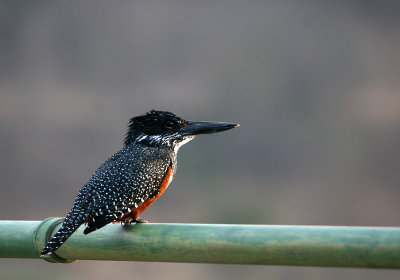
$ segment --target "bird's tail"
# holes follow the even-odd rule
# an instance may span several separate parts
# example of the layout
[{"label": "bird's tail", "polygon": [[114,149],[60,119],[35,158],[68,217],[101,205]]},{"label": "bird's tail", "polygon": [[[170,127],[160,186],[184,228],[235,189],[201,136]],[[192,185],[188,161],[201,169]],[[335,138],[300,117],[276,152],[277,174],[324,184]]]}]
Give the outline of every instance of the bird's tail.
[{"label": "bird's tail", "polygon": [[66,219],[59,230],[57,232],[48,242],[41,252],[41,256],[42,256],[53,253],[55,251],[70,237],[87,218],[86,216],[90,216],[88,215],[78,215],[74,220],[71,214],[72,214],[73,210],[71,210],[71,212],[67,215]]}]

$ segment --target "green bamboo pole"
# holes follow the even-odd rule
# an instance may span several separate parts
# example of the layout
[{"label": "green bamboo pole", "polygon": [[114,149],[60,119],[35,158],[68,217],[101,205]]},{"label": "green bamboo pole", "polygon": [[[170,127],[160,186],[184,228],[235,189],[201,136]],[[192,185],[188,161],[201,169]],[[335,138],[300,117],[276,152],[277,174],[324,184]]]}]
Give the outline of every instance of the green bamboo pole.
[{"label": "green bamboo pole", "polygon": [[37,258],[38,256],[37,252],[34,246],[33,238],[35,235],[35,230],[41,222],[31,221],[0,221],[0,258]]},{"label": "green bamboo pole", "polygon": [[[386,268],[400,268],[400,228],[388,227],[348,227],[326,226],[276,226],[254,225],[220,225],[198,224],[142,224],[122,226],[114,223],[88,235],[83,235],[83,226],[47,261],[58,262],[69,262],[76,259],[87,260],[149,261],[168,262],[247,264],[351,267]],[[0,258],[39,258],[39,253],[51,234],[54,234],[62,220],[58,218],[50,218],[42,222],[0,221]]]}]

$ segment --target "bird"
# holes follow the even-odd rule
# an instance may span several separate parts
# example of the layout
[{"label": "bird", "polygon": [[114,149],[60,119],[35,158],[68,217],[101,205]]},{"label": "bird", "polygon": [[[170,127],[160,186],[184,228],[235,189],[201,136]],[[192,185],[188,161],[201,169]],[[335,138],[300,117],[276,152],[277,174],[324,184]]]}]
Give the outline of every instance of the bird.
[{"label": "bird", "polygon": [[54,253],[82,224],[86,225],[83,233],[88,234],[105,226],[110,223],[137,223],[148,222],[138,216],[164,193],[174,176],[177,166],[177,152],[181,146],[194,139],[197,135],[215,133],[231,129],[240,125],[235,123],[199,121],[190,121],[180,118],[172,112],[152,110],[144,114],[131,118],[128,125],[128,130],[125,136],[123,148],[108,159],[96,170],[88,181],[80,190],[71,209],[66,216],[60,228],[48,242],[41,252],[41,257]]}]

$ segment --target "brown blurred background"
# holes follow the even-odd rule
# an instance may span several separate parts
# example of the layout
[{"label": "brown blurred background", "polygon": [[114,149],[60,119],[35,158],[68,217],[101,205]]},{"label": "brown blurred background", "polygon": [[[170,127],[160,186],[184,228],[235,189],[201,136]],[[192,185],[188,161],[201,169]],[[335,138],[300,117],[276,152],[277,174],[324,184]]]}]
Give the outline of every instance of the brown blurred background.
[{"label": "brown blurred background", "polygon": [[[180,150],[178,171],[174,181],[164,196],[141,216],[153,222],[384,226],[399,226],[400,200],[400,1],[308,1],[1,1],[0,6],[0,172],[1,179],[0,219],[41,220],[50,216],[64,216],[70,208],[79,189],[101,163],[121,147],[128,119],[152,109],[170,110],[187,119],[238,122],[242,127],[221,134],[199,137]],[[327,268],[304,268],[288,267],[81,261],[66,265],[53,265],[40,260],[2,260],[0,266],[3,279],[245,279],[399,279],[398,271]]]}]

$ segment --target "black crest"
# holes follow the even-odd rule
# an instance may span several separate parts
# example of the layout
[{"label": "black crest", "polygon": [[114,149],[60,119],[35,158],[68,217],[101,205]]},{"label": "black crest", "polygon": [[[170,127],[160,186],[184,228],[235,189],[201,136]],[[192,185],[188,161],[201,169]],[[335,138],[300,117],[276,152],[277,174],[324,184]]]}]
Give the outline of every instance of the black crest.
[{"label": "black crest", "polygon": [[170,112],[165,111],[161,111],[151,110],[151,111],[143,115],[131,118],[129,122],[128,131],[125,138],[124,144],[128,145],[134,142],[136,138],[142,135],[146,135],[150,136],[157,135],[165,135],[172,134],[178,131],[179,129],[188,123],[183,119]]}]

